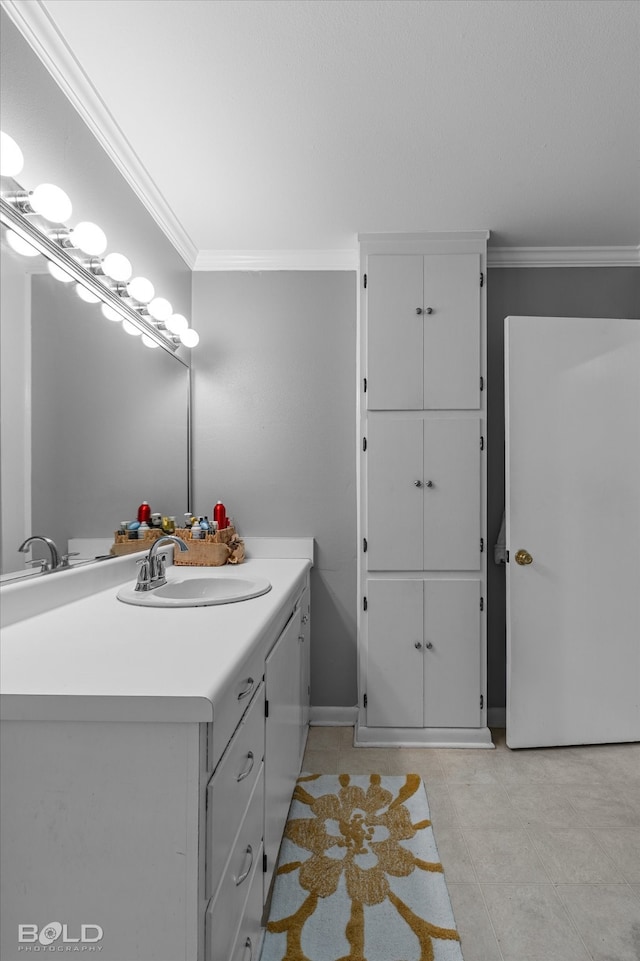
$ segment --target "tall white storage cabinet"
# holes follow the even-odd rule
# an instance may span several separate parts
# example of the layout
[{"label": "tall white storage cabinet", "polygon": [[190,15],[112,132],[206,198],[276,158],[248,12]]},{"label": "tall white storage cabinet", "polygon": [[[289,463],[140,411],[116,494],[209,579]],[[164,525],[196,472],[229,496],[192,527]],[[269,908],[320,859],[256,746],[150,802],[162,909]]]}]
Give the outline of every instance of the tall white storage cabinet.
[{"label": "tall white storage cabinet", "polygon": [[360,361],[359,420],[359,705],[356,744],[491,746],[486,707],[486,387],[486,251],[488,230],[459,233],[360,234],[361,293],[359,319]]}]

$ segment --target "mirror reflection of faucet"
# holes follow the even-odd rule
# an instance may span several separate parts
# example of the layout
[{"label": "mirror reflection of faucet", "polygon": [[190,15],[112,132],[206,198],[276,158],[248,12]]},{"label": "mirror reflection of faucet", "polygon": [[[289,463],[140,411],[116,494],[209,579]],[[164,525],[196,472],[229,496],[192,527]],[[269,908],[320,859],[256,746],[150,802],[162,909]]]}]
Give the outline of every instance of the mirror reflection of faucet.
[{"label": "mirror reflection of faucet", "polygon": [[[46,536],[38,535],[34,535],[25,539],[18,549],[19,552],[26,553],[30,546],[34,542],[42,542],[48,547],[50,554],[50,560],[42,559],[35,559],[27,563],[34,566],[39,564],[42,572],[49,572],[58,568],[61,564],[60,556],[56,545],[54,541]],[[67,557],[67,566],[68,564],[68,554]]]},{"label": "mirror reflection of faucet", "polygon": [[166,584],[165,567],[166,555],[157,553],[159,546],[166,542],[172,542],[178,546],[181,552],[188,551],[188,546],[182,538],[172,535],[164,535],[153,542],[148,554],[137,562],[140,568],[135,588],[135,592],[145,592],[153,590]]}]

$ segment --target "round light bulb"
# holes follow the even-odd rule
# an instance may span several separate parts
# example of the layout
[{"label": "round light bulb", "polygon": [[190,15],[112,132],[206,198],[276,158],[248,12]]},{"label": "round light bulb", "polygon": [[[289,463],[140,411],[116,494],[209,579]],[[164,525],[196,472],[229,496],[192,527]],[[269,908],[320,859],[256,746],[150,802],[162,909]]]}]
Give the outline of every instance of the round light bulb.
[{"label": "round light bulb", "polygon": [[170,302],[164,298],[156,297],[149,303],[148,308],[149,314],[156,320],[162,322],[166,321],[172,315],[172,306]]},{"label": "round light bulb", "polygon": [[66,193],[60,188],[51,184],[40,184],[29,196],[29,202],[34,212],[38,213],[48,220],[55,223],[62,223],[70,218],[72,211],[72,204]]},{"label": "round light bulb", "polygon": [[122,316],[115,309],[109,305],[103,303],[101,309],[103,316],[107,319],[114,322],[123,320]]},{"label": "round light bulb", "polygon": [[143,332],[138,328],[130,321],[127,319],[123,319],[123,328],[128,335],[135,336],[140,336]]},{"label": "round light bulb", "polygon": [[96,224],[89,222],[79,222],[70,232],[70,239],[74,247],[78,248],[90,256],[99,256],[104,252],[107,246],[107,238],[103,231]]},{"label": "round light bulb", "polygon": [[102,263],[102,269],[105,275],[109,277],[116,282],[125,283],[130,280],[132,273],[132,267],[130,262],[125,256],[118,253],[110,253],[104,259]]},{"label": "round light bulb", "polygon": [[6,233],[6,238],[7,242],[12,249],[19,254],[30,257],[38,256],[39,251],[14,231],[9,228]]},{"label": "round light bulb", "polygon": [[76,284],[75,290],[79,298],[85,302],[90,304],[99,303],[101,299],[81,284]]},{"label": "round light bulb", "polygon": [[127,292],[129,296],[141,303],[147,304],[154,298],[154,288],[151,282],[147,279],[143,277],[134,277],[127,285]]},{"label": "round light bulb", "polygon": [[160,345],[147,334],[142,334],[142,342],[146,347],[151,348],[156,348]]},{"label": "round light bulb", "polygon": [[72,282],[74,278],[64,270],[52,262],[48,262],[48,271],[55,279],[63,283],[67,283]]},{"label": "round light bulb", "polygon": [[24,162],[22,151],[16,142],[8,135],[0,130],[0,171],[2,176],[15,177],[20,173],[23,168]]},{"label": "round light bulb", "polygon": [[185,347],[192,348],[196,347],[200,339],[198,334],[193,328],[188,328],[179,334],[180,340]]},{"label": "round light bulb", "polygon": [[183,315],[177,314],[172,314],[166,321],[166,327],[170,332],[179,336],[183,332],[188,328],[188,321]]}]

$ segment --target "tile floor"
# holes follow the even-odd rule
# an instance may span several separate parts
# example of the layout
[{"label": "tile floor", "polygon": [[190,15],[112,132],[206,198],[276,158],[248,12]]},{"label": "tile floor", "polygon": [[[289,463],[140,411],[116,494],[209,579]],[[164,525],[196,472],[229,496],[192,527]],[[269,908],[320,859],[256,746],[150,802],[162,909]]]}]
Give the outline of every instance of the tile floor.
[{"label": "tile floor", "polygon": [[310,729],[303,770],[315,773],[420,773],[427,789],[434,831],[462,943],[464,961],[640,961],[640,743],[631,744],[509,751],[502,729],[492,731],[496,750],[353,748],[353,728],[315,727]]}]

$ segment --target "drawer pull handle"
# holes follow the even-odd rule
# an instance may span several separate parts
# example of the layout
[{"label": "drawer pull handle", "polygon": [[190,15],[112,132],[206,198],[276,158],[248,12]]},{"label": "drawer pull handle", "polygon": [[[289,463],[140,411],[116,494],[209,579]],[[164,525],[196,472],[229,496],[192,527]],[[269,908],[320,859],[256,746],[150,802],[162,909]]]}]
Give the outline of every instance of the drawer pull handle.
[{"label": "drawer pull handle", "polygon": [[254,687],[255,683],[254,679],[250,677],[247,681],[247,687],[242,691],[238,694],[237,699],[241,700],[249,696],[252,691]]},{"label": "drawer pull handle", "polygon": [[249,857],[249,864],[246,870],[242,874],[238,876],[235,882],[236,886],[238,886],[244,882],[250,874],[253,862],[253,853],[252,846],[248,845],[245,852]]},{"label": "drawer pull handle", "polygon": [[249,775],[253,768],[254,764],[254,755],[251,751],[247,753],[247,758],[249,762],[248,767],[239,774],[236,779],[238,783],[245,779]]},{"label": "drawer pull handle", "polygon": [[[253,957],[252,944],[251,938],[247,937],[244,945],[245,949],[244,957],[249,959],[247,961],[252,961]],[[248,956],[246,951],[247,947],[249,950]]]}]

